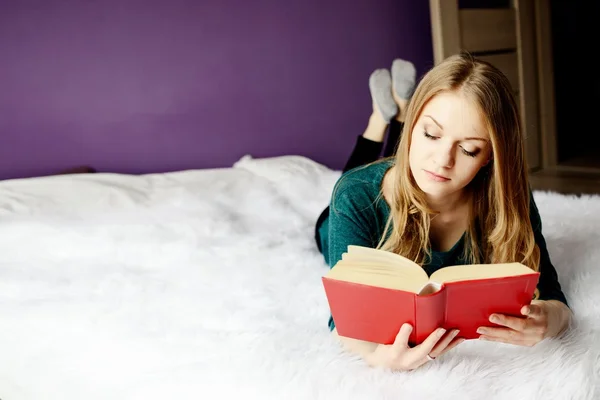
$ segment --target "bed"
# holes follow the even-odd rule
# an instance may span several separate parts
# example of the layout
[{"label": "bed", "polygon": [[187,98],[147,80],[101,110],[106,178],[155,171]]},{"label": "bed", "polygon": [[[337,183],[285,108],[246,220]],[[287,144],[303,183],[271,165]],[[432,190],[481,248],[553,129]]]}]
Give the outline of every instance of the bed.
[{"label": "bed", "polygon": [[257,159],[246,155],[229,168],[196,170],[140,175],[96,173],[0,181],[0,399],[5,400],[50,400],[219,399],[224,398],[273,399],[599,399],[600,372],[600,229],[600,197],[588,195],[577,197],[548,192],[534,192],[544,223],[544,232],[563,287],[576,316],[573,326],[561,339],[547,340],[531,348],[470,341],[414,372],[397,373],[369,368],[356,358],[342,351],[326,328],[329,313],[320,278],[328,270],[314,243],[314,222],[326,203],[339,173],[300,155]]}]

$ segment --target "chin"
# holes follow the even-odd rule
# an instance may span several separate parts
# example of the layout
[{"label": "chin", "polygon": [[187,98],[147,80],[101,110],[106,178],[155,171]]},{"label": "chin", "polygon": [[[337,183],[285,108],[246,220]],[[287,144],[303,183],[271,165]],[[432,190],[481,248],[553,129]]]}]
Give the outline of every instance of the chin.
[{"label": "chin", "polygon": [[425,179],[417,179],[415,180],[417,184],[417,185],[422,192],[429,195],[437,195],[442,194],[447,191],[439,187],[440,185],[433,182],[428,181]]},{"label": "chin", "polygon": [[446,190],[442,190],[434,188],[430,188],[424,187],[426,188],[421,188],[421,189],[426,195],[437,198],[450,195],[453,192]]}]

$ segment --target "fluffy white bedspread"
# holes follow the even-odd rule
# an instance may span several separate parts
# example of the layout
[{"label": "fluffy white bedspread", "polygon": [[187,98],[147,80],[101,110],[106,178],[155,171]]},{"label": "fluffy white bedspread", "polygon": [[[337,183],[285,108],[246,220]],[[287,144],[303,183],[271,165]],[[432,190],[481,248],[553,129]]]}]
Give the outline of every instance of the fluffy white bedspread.
[{"label": "fluffy white bedspread", "polygon": [[328,309],[320,278],[328,270],[313,241],[314,224],[339,174],[299,155],[255,160],[247,155],[231,168],[133,176],[106,173],[0,181],[0,398],[4,400],[118,400],[255,398],[266,399],[597,399],[600,376],[600,197],[535,193],[544,223],[543,229],[562,283],[576,316],[574,326],[564,338],[545,341],[532,348],[469,341],[441,358],[411,373],[396,373],[372,369],[340,350],[327,329]]}]

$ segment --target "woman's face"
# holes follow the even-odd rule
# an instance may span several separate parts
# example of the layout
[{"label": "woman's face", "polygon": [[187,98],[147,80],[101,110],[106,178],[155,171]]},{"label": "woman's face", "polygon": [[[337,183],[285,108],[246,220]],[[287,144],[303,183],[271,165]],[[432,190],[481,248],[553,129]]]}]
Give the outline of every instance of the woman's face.
[{"label": "woman's face", "polygon": [[440,199],[451,195],[460,193],[464,187],[468,185],[480,169],[487,164],[491,156],[491,146],[489,134],[485,128],[484,121],[477,108],[459,93],[453,92],[443,92],[433,97],[425,106],[413,129],[409,155],[409,162],[411,171],[416,182],[422,191],[433,198]]}]

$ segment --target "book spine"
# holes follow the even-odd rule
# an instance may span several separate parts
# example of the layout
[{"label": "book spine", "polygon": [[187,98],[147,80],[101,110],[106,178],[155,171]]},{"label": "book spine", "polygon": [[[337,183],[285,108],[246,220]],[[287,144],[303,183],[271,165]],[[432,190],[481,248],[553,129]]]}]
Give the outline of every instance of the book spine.
[{"label": "book spine", "polygon": [[446,296],[447,294],[444,285],[440,290],[428,295],[417,295],[415,303],[415,328],[409,340],[413,345],[417,345],[421,343],[435,330],[440,327],[444,327],[445,321]]}]

